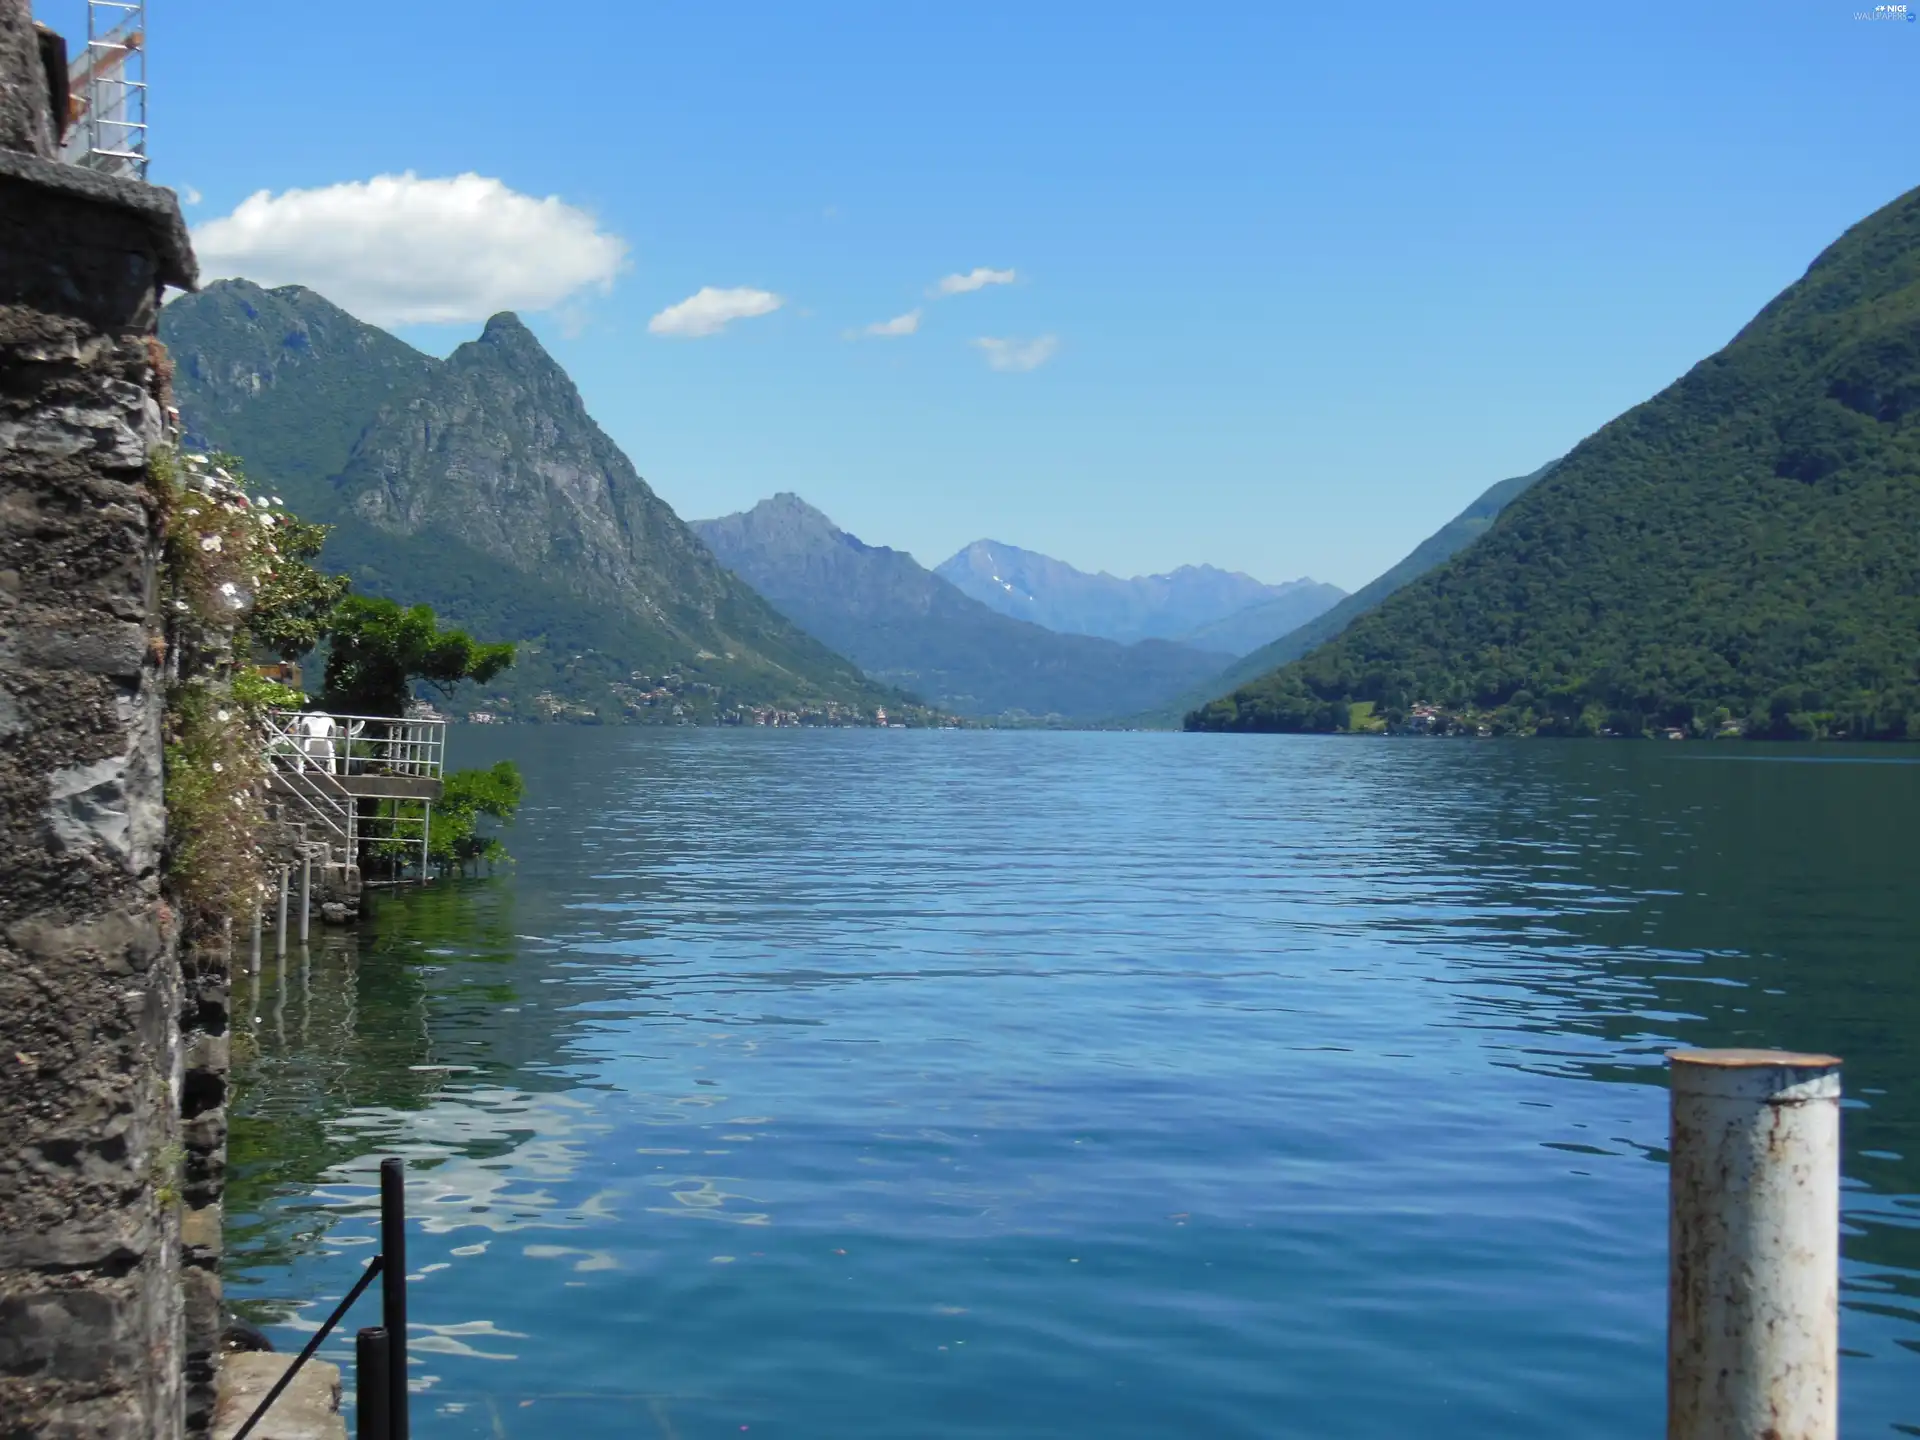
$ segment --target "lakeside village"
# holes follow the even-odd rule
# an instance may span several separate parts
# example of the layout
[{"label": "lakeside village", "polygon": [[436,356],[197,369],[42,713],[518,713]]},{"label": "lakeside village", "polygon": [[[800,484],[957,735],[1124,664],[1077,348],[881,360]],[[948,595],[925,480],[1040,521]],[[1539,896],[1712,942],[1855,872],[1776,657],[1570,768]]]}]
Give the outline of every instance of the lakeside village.
[{"label": "lakeside village", "polygon": [[1538,715],[1525,703],[1511,704],[1493,710],[1415,702],[1403,713],[1379,714],[1371,701],[1351,704],[1346,726],[1330,727],[1326,733],[1488,738],[1562,735],[1616,739],[1662,739],[1671,741],[1746,738],[1750,735],[1769,737],[1773,732],[1753,721],[1743,722],[1724,709],[1690,719],[1684,724],[1657,724],[1637,715],[1609,714],[1592,708],[1570,723],[1557,723],[1551,718]]},{"label": "lakeside village", "polygon": [[[689,681],[676,672],[655,676],[634,670],[627,683],[616,683],[608,687],[623,709],[622,719],[654,724],[783,727],[878,728],[910,728],[907,721],[879,706],[871,711],[830,701],[790,708],[761,704],[724,705],[722,688],[709,682]],[[415,706],[415,718],[455,721],[462,719],[471,724],[540,723],[601,724],[608,719],[596,708],[541,691],[527,701],[531,714],[518,714],[511,697],[496,694],[461,714],[446,714],[425,703]],[[960,718],[916,711],[916,724],[961,729]]]}]

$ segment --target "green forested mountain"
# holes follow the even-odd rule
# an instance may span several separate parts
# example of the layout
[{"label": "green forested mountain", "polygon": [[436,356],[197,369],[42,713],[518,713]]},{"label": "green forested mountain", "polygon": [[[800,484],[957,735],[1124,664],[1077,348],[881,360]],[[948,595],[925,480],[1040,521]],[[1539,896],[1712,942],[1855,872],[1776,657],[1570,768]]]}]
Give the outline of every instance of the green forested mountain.
[{"label": "green forested mountain", "polygon": [[1599,430],[1502,511],[1487,534],[1445,565],[1408,585],[1330,643],[1188,716],[1190,728],[1322,730],[1400,723],[1431,706],[1438,721],[1548,735],[1676,729],[1689,734],[1920,736],[1920,189],[1855,225],[1720,351],[1660,394]]},{"label": "green forested mountain", "polygon": [[316,516],[333,506],[331,479],[344,468],[358,439],[384,403],[426,380],[438,363],[383,331],[358,320],[302,286],[266,290],[243,280],[213,281],[198,293],[177,297],[162,310],[161,334],[175,364],[174,385],[189,443],[242,456],[254,474],[270,478],[290,507]]},{"label": "green forested mountain", "polygon": [[907,553],[864,544],[795,495],[781,493],[740,514],[691,524],[720,560],[806,631],[853,659],[872,676],[911,691],[944,710],[980,717],[1093,719],[1164,703],[1219,667],[1218,655],[1155,639],[1128,645],[1090,636],[1063,634],[997,613],[924,568]]},{"label": "green forested mountain", "polygon": [[712,557],[588,415],[571,380],[513,315],[501,315],[443,362],[421,354],[298,286],[266,291],[245,281],[221,281],[165,307],[160,332],[175,360],[175,389],[189,443],[241,455],[256,487],[280,493],[296,511],[337,526],[321,559],[366,592],[431,604],[447,619],[489,639],[521,641],[519,660],[484,697],[496,710],[520,718],[672,721],[768,706],[832,714],[901,706],[903,699],[794,626]]},{"label": "green forested mountain", "polygon": [[1187,696],[1182,710],[1254,680],[1306,654],[1345,630],[1356,618],[1377,608],[1386,598],[1462,550],[1491,526],[1495,517],[1510,501],[1552,469],[1551,463],[1530,474],[1504,480],[1490,487],[1465,509],[1388,570],[1319,615],[1241,659],[1210,680],[1205,693]]}]

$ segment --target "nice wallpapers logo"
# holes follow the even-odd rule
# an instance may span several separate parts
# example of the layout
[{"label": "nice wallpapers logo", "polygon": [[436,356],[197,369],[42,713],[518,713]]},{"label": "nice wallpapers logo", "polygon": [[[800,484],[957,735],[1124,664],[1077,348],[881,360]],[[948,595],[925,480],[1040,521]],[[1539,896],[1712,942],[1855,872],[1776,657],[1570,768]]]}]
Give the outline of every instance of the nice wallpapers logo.
[{"label": "nice wallpapers logo", "polygon": [[1875,6],[1872,10],[1854,11],[1854,18],[1859,21],[1903,21],[1912,23],[1920,20],[1920,4],[1884,4]]}]

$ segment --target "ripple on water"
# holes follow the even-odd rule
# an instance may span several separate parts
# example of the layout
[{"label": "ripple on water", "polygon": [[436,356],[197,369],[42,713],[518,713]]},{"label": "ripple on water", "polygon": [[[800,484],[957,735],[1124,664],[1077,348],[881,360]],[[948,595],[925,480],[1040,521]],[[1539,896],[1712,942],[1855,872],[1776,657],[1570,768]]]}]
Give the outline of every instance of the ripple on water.
[{"label": "ripple on water", "polygon": [[1849,1068],[1845,1397],[1850,1435],[1920,1427],[1920,1171],[1920,975],[1909,962],[1920,899],[1904,868],[1920,779],[1915,766],[1703,764],[1660,747],[1394,743],[1149,735],[555,732],[461,733],[474,762],[516,757],[534,795],[499,877],[387,898],[373,927],[241,982],[246,1028],[232,1165],[230,1294],[309,1331],[363,1265],[375,1235],[375,1158],[407,1158],[419,1435],[614,1434],[740,1432],[890,1436],[1616,1435],[1659,1425],[1664,1317],[1664,1051],[1677,1043],[1783,1043],[1845,1054]]}]

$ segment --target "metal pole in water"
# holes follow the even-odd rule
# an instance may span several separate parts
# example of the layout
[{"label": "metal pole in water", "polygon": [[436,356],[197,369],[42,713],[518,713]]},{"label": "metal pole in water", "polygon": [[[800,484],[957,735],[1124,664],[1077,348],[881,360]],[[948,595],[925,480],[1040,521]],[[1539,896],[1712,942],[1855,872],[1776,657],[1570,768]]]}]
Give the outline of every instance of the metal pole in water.
[{"label": "metal pole in water", "polygon": [[252,919],[250,963],[252,971],[257,975],[261,967],[263,917],[264,905],[256,898]]},{"label": "metal pole in water", "polygon": [[388,1333],[382,1326],[360,1328],[356,1337],[356,1440],[391,1440],[391,1405]]},{"label": "metal pole in water", "polygon": [[1671,1106],[1668,1438],[1678,1440],[1837,1440],[1840,1063],[1832,1056],[1765,1050],[1692,1050],[1670,1053]]},{"label": "metal pole in water", "polygon": [[398,1158],[386,1158],[380,1165],[381,1231],[383,1324],[388,1336],[390,1440],[409,1440],[405,1240],[404,1193],[404,1162]]},{"label": "metal pole in water", "polygon": [[301,872],[299,926],[299,938],[302,945],[307,945],[309,940],[311,909],[312,856],[310,851],[303,850]]},{"label": "metal pole in water", "polygon": [[279,873],[278,903],[276,929],[276,956],[284,958],[287,952],[287,932],[290,882],[290,867],[282,866]]}]

